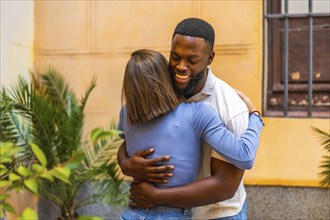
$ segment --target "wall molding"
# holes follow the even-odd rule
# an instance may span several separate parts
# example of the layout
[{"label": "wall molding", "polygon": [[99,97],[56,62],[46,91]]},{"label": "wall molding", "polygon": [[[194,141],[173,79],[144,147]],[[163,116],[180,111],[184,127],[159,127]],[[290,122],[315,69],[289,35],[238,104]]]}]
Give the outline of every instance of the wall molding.
[{"label": "wall molding", "polygon": [[[66,57],[67,56],[117,56],[130,54],[130,53],[143,47],[143,45],[135,47],[118,48],[104,49],[100,49],[92,51],[61,51],[57,50],[49,51],[43,50],[45,51],[37,51],[36,56],[62,56]],[[257,52],[261,50],[261,46],[257,44],[215,44],[214,50],[217,53],[225,55],[238,55],[252,53]],[[148,48],[153,49],[165,54],[169,54],[169,46],[151,46]]]}]

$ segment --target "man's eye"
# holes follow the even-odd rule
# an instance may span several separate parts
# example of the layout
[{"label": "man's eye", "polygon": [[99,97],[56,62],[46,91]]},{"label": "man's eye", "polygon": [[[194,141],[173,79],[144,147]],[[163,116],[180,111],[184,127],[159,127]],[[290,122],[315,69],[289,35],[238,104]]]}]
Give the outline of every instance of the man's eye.
[{"label": "man's eye", "polygon": [[195,64],[196,64],[200,61],[196,60],[198,61],[194,60],[190,60],[189,62],[194,65]]},{"label": "man's eye", "polygon": [[179,57],[173,57],[172,55],[171,59],[175,61],[178,61],[179,59]]}]

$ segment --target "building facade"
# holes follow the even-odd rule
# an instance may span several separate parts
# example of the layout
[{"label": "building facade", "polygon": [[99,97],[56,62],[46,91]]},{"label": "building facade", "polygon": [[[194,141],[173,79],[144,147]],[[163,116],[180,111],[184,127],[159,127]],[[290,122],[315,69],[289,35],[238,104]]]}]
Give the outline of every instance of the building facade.
[{"label": "building facade", "polygon": [[[215,59],[210,67],[217,76],[248,95],[262,112],[264,121],[266,125],[262,132],[260,144],[254,167],[245,173],[244,178],[248,193],[248,215],[251,219],[302,218],[297,212],[309,219],[314,218],[329,219],[330,206],[328,189],[321,188],[319,184],[320,162],[325,152],[320,146],[317,135],[312,131],[312,126],[327,131],[330,126],[329,117],[330,95],[328,90],[330,81],[329,61],[323,61],[329,58],[329,27],[330,21],[327,1],[312,0],[315,12],[311,11],[307,1],[302,0],[306,5],[295,5],[293,1],[277,1],[278,5],[272,5],[274,1],[251,1],[247,0],[209,1],[196,0],[186,1],[107,1],[88,0],[84,1],[13,1],[17,3],[1,2],[1,27],[8,25],[8,29],[1,29],[1,67],[1,84],[7,86],[23,70],[41,71],[48,66],[53,66],[62,74],[79,95],[83,92],[94,75],[98,78],[98,83],[89,100],[86,110],[86,132],[93,127],[107,125],[113,121],[118,121],[118,116],[121,105],[121,88],[125,66],[132,51],[143,48],[156,49],[168,57],[172,33],[177,23],[187,17],[198,17],[204,19],[213,25],[216,33],[215,44]],[[292,21],[295,13],[300,14],[316,13],[322,16],[313,18],[314,53],[312,57],[318,56],[322,58],[313,61],[313,69],[308,64],[310,54],[299,56],[299,48],[307,52],[309,47],[308,41],[310,19],[306,21]],[[284,195],[290,195],[290,199],[298,202],[295,207],[290,207],[291,202],[282,204],[290,214],[279,214],[280,204],[273,206],[271,202],[263,210],[261,203],[266,201],[282,201]],[[305,200],[311,199],[311,193],[315,198],[318,207],[310,207],[309,215],[304,214],[299,208],[306,210]],[[6,9],[24,11],[16,14],[15,29],[10,29],[11,16]],[[308,81],[310,71],[314,85]],[[321,104],[316,105],[317,99],[321,99]],[[295,96],[299,92],[304,95]],[[321,209],[323,214],[317,214]],[[3,43],[3,36],[7,37]],[[17,60],[24,60],[23,64]]]}]

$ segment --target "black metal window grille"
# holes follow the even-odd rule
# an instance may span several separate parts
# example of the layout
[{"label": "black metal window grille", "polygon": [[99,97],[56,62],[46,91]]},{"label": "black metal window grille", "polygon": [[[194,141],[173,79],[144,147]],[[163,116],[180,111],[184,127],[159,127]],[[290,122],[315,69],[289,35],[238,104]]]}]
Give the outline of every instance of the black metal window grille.
[{"label": "black metal window grille", "polygon": [[319,13],[313,11],[313,0],[308,0],[308,12],[304,13],[289,13],[289,0],[264,0],[264,11],[263,15],[264,33],[264,77],[263,112],[265,116],[284,117],[329,117],[330,101],[330,8],[325,12]]}]

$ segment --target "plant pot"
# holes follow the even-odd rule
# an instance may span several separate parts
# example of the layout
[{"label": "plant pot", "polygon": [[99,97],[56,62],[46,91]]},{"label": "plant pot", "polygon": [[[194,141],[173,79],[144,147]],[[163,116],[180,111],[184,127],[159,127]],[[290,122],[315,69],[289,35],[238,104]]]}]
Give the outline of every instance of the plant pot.
[{"label": "plant pot", "polygon": [[[87,215],[90,216],[96,216],[101,217],[105,219],[120,219],[120,214],[124,211],[125,207],[121,206],[112,206],[98,201],[98,203],[94,204],[87,205],[79,208],[75,211],[77,216]],[[40,196],[38,204],[38,214],[39,220],[55,220],[60,219],[61,211],[59,207],[47,198]],[[84,202],[86,199],[96,193],[97,193],[93,185],[89,183],[83,186],[80,190],[75,199],[77,204]]]}]

